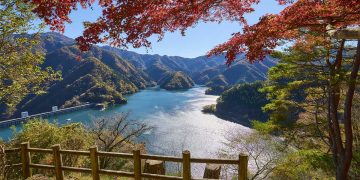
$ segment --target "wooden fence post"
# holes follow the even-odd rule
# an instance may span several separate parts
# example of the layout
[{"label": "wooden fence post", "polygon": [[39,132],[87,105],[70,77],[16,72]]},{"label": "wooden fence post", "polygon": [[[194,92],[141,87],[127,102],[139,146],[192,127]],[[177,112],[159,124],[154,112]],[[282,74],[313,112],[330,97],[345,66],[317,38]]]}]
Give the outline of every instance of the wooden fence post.
[{"label": "wooden fence post", "polygon": [[247,175],[248,173],[248,156],[244,154],[240,154],[239,156],[238,169],[238,180],[246,180],[248,179]]},{"label": "wooden fence post", "polygon": [[31,173],[30,164],[31,163],[30,152],[27,150],[31,147],[30,146],[29,142],[24,142],[22,143],[21,144],[21,158],[22,164],[23,178],[26,179],[31,176]]},{"label": "wooden fence post", "polygon": [[98,149],[96,145],[90,147],[90,156],[91,164],[92,174],[93,180],[100,180],[99,169],[100,171],[99,164],[99,158],[97,153],[98,151]]},{"label": "wooden fence post", "polygon": [[133,154],[134,166],[134,179],[137,180],[141,180],[141,163],[140,150],[136,149],[138,150],[133,150]]},{"label": "wooden fence post", "polygon": [[191,170],[190,155],[190,151],[186,150],[182,153],[183,162],[182,166],[183,170],[183,179],[186,180],[190,180],[191,178]]},{"label": "wooden fence post", "polygon": [[57,144],[52,146],[53,154],[53,158],[55,170],[56,180],[63,180],[64,178],[64,174],[62,168],[62,157],[60,153],[61,146],[59,145],[61,144]]}]

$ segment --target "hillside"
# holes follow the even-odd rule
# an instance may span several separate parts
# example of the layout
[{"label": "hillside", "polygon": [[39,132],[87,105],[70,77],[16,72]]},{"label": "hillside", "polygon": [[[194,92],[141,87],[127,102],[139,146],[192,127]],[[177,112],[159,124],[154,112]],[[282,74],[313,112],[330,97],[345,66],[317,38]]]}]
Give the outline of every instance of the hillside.
[{"label": "hillside", "polygon": [[126,100],[123,95],[135,93],[140,89],[155,85],[150,79],[147,74],[140,69],[135,68],[132,64],[113,53],[95,46],[89,51],[85,53],[80,52],[71,39],[55,33],[47,33],[42,35],[43,40],[39,48],[46,52],[45,61],[42,65],[43,68],[51,67],[56,71],[60,71],[62,75],[62,80],[53,83],[47,87],[47,93],[39,95],[29,95],[16,107],[17,111],[13,114],[8,115],[2,118],[8,118],[11,116],[19,116],[21,111],[27,111],[31,114],[47,111],[51,110],[52,106],[56,105],[60,107],[66,107],[75,105],[86,102],[100,103],[104,102],[117,104],[126,103]]},{"label": "hillside", "polygon": [[194,83],[192,79],[187,75],[179,71],[178,72],[172,73],[167,74],[166,76],[159,80],[159,84],[161,88],[168,90],[175,90],[188,89],[194,86]]},{"label": "hillside", "polygon": [[216,86],[208,88],[205,92],[205,94],[210,95],[220,95],[225,91],[231,88],[231,86]]},{"label": "hillside", "polygon": [[250,126],[250,120],[258,120],[263,121],[268,119],[268,115],[261,110],[263,106],[268,103],[265,93],[259,92],[259,89],[263,86],[261,81],[260,83],[259,81],[254,83],[248,83],[236,85],[229,89],[223,92],[217,100],[217,104],[215,106],[213,105],[205,106],[203,112],[209,113],[213,113],[217,116],[224,119],[241,124],[246,126]]},{"label": "hillside", "polygon": [[[55,70],[60,70],[64,78],[67,74],[78,62],[77,60],[79,56],[83,59],[90,57],[94,57],[100,60],[104,64],[114,71],[120,76],[135,84],[140,89],[155,85],[154,81],[151,81],[149,76],[140,69],[138,69],[132,65],[132,64],[113,53],[100,48],[95,45],[89,52],[81,52],[76,46],[72,45],[67,45],[59,46],[59,48],[54,50],[52,49],[47,49],[48,43],[53,44],[53,41],[62,42],[63,40],[60,38],[67,38],[64,36],[53,36],[54,33],[46,33],[50,35],[46,36],[44,34],[43,42],[45,42],[43,46],[47,53],[45,61],[42,67],[51,67]],[[49,41],[50,38],[52,41]]]},{"label": "hillside", "polygon": [[126,99],[122,95],[136,92],[138,89],[134,84],[124,79],[107,66],[105,65],[99,60],[93,57],[90,57],[79,62],[65,74],[62,80],[49,87],[48,92],[45,94],[36,96],[17,108],[21,110],[26,110],[32,114],[50,110],[51,106],[56,105],[62,107],[66,107],[80,104],[85,102],[100,103],[105,102],[121,104],[126,102]]}]

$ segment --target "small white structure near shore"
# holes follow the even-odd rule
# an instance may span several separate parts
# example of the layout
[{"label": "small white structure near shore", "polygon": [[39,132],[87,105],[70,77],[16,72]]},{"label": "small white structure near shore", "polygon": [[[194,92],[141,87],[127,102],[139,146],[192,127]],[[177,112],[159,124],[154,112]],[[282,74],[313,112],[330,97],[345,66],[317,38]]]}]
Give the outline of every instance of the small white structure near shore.
[{"label": "small white structure near shore", "polygon": [[54,112],[58,111],[58,106],[52,106],[52,112]]},{"label": "small white structure near shore", "polygon": [[25,112],[21,112],[21,118],[25,118],[29,116],[29,114],[26,110]]}]

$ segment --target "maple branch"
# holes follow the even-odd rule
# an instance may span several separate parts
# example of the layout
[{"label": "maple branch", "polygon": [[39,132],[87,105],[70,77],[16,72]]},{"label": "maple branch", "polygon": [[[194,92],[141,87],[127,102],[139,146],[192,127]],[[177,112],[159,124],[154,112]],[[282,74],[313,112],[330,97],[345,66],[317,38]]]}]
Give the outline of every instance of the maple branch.
[{"label": "maple branch", "polygon": [[350,27],[342,29],[337,29],[331,25],[330,24],[326,26],[327,34],[328,32],[329,36],[337,39],[360,39],[360,27]]}]

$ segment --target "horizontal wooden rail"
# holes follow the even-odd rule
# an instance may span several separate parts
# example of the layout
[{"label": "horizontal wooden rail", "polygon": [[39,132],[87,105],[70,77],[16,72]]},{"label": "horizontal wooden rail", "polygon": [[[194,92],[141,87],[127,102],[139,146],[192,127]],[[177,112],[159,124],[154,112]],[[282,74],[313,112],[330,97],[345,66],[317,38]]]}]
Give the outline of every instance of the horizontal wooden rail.
[{"label": "horizontal wooden rail", "polygon": [[158,160],[165,161],[178,162],[182,162],[182,158],[178,157],[166,156],[153,155],[143,154],[145,155],[140,155],[141,159],[145,159]]},{"label": "horizontal wooden rail", "polygon": [[190,161],[192,163],[202,163],[217,164],[231,164],[235,165],[238,164],[239,161],[238,160],[222,159],[213,159],[197,158],[191,158]]},{"label": "horizontal wooden rail", "polygon": [[150,178],[161,179],[176,180],[183,179],[182,177],[170,176],[160,175],[154,174],[142,173],[141,177],[142,176],[144,178]]},{"label": "horizontal wooden rail", "polygon": [[98,153],[97,151],[98,156],[102,156],[113,157],[123,158],[132,159],[133,157],[133,155],[128,153],[124,153],[110,152],[99,151]]},{"label": "horizontal wooden rail", "polygon": [[5,165],[5,168],[14,167],[21,167],[22,165],[22,163],[16,163],[18,164]]},{"label": "horizontal wooden rail", "polygon": [[64,170],[72,172],[78,172],[87,173],[91,173],[91,169],[87,168],[83,168],[75,167],[62,166],[61,169]]},{"label": "horizontal wooden rail", "polygon": [[101,174],[112,175],[124,177],[134,177],[134,173],[130,172],[119,171],[111,170],[100,169],[99,172]]},{"label": "horizontal wooden rail", "polygon": [[89,156],[90,156],[90,152],[88,151],[80,151],[66,150],[60,150],[59,152],[62,154],[74,155]]},{"label": "horizontal wooden rail", "polygon": [[13,148],[11,149],[7,149],[6,148],[5,153],[18,153],[22,150],[19,148]]},{"label": "horizontal wooden rail", "polygon": [[[144,178],[178,180],[178,179],[191,180],[191,163],[225,164],[238,165],[238,180],[246,180],[247,176],[248,156],[240,154],[238,160],[224,159],[191,158],[189,151],[183,151],[183,157],[165,156],[144,154],[140,154],[140,150],[134,150],[132,154],[128,153],[108,152],[98,151],[96,146],[92,146],[89,151],[62,150],[59,145],[54,145],[51,149],[31,148],[28,142],[21,143],[21,148],[6,149],[4,153],[21,153],[21,164],[16,164],[6,165],[6,167],[22,166],[23,176],[25,179],[31,176],[31,169],[35,168],[38,169],[47,169],[54,170],[56,176],[56,180],[64,180],[63,172],[66,171],[72,172],[91,173],[93,180],[99,180],[101,175],[111,175],[123,177],[130,177],[136,180]],[[145,173],[141,171],[141,160],[158,160],[162,161],[182,163],[183,171],[182,173],[183,177],[171,176]],[[133,159],[134,163],[134,172],[127,172],[114,170],[100,169],[99,160],[100,156],[124,158],[129,159]],[[74,167],[64,166],[62,163],[62,155],[69,155],[88,156],[91,161],[91,168]],[[31,157],[30,153],[48,153],[53,154],[54,164],[52,165],[39,164],[31,163]]]},{"label": "horizontal wooden rail", "polygon": [[46,169],[54,169],[54,166],[52,165],[36,164],[29,164],[30,169],[31,168]]},{"label": "horizontal wooden rail", "polygon": [[28,148],[28,151],[31,152],[47,153],[51,154],[52,153],[54,152],[50,149],[46,149],[34,148]]}]

